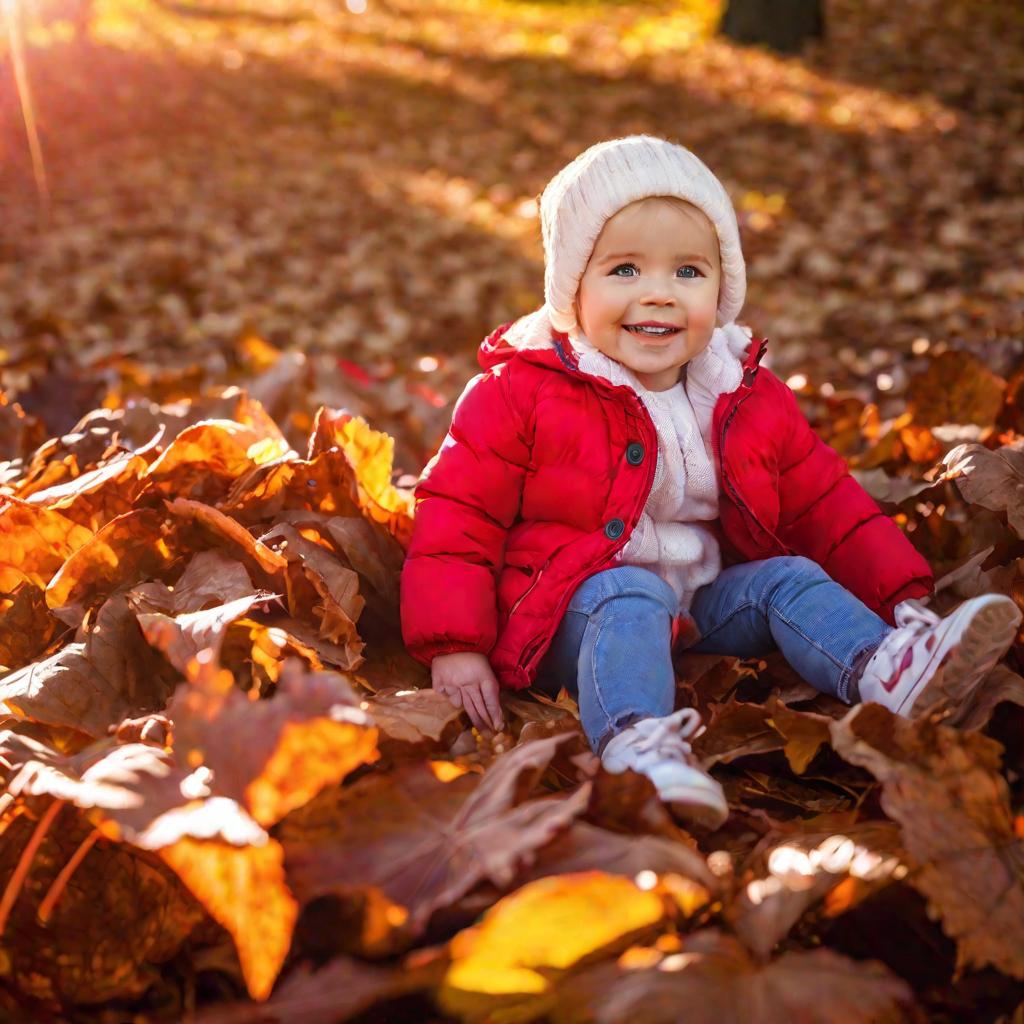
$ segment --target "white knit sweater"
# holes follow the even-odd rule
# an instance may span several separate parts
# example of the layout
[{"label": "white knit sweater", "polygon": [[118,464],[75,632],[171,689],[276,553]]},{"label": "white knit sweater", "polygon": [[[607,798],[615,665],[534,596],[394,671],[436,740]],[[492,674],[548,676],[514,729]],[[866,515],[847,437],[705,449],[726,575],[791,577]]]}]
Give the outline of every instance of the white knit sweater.
[{"label": "white knit sweater", "polygon": [[712,415],[719,395],[735,390],[742,380],[742,364],[738,356],[749,343],[751,331],[732,323],[714,331],[710,344],[687,364],[685,379],[662,393],[645,389],[630,369],[596,349],[580,331],[569,338],[578,355],[580,370],[632,388],[650,413],[658,436],[657,462],[651,492],[633,534],[617,556],[621,563],[649,567],[671,585],[679,597],[679,612],[688,612],[695,590],[714,580],[722,569],[718,542],[706,524],[718,518],[718,488],[711,438]]}]

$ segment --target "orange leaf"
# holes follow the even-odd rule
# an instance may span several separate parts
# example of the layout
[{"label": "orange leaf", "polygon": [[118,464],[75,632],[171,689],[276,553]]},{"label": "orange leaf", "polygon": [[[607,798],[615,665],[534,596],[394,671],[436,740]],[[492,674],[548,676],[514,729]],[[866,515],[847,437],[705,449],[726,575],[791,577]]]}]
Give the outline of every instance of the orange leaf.
[{"label": "orange leaf", "polygon": [[160,855],[220,924],[231,934],[236,946],[249,993],[257,1000],[267,999],[290,947],[298,907],[285,883],[281,845],[270,838],[263,846],[236,847],[220,842],[185,838],[159,851]]}]

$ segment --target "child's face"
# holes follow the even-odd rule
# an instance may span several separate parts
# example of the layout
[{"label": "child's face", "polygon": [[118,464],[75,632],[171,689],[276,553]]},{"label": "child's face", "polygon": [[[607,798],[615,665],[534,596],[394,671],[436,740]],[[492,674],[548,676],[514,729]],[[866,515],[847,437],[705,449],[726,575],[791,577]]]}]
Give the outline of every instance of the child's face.
[{"label": "child's face", "polygon": [[[631,369],[645,388],[658,391],[670,388],[679,381],[681,368],[708,345],[715,327],[721,269],[717,237],[711,221],[698,208],[654,198],[637,201],[623,208],[605,223],[580,283],[576,301],[577,318],[586,337],[597,349]],[[665,324],[678,329],[664,336],[638,334],[627,327],[650,322]]]}]

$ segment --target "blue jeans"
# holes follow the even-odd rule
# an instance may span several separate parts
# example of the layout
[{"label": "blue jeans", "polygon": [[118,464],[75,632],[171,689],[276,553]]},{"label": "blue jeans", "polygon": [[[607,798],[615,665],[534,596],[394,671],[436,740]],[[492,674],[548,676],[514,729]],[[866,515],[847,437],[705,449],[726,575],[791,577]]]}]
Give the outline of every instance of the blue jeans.
[{"label": "blue jeans", "polygon": [[[672,624],[679,602],[671,586],[649,569],[625,565],[598,572],[580,584],[538,669],[537,686],[553,691],[563,684],[578,701],[582,725],[593,750],[600,750],[611,736],[639,718],[665,716],[674,710],[675,682],[672,658]],[[733,565],[696,592],[689,611],[698,639],[686,645],[686,651],[757,658],[779,648],[795,671],[817,689],[850,704],[850,679],[855,666],[877,647],[891,627],[808,558],[785,556]]]}]

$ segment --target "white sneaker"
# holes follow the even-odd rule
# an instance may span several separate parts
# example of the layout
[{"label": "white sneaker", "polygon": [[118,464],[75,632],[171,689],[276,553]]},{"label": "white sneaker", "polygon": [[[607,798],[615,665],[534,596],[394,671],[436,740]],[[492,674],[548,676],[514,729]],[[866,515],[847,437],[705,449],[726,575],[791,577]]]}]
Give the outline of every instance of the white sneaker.
[{"label": "white sneaker", "polygon": [[862,701],[876,701],[903,717],[909,717],[944,699],[957,706],[967,699],[1011,646],[1021,621],[1021,613],[1012,599],[1002,595],[989,594],[965,601],[943,619],[914,599],[904,600],[894,610],[897,628],[887,636],[865,666],[858,684]]},{"label": "white sneaker", "polygon": [[629,726],[610,740],[601,755],[602,766],[615,775],[629,769],[647,776],[655,786],[661,799],[672,804],[681,815],[712,828],[718,828],[728,818],[728,807],[722,786],[700,767],[688,741],[704,731],[699,712],[690,708],[684,708],[668,716],[643,719]]}]

